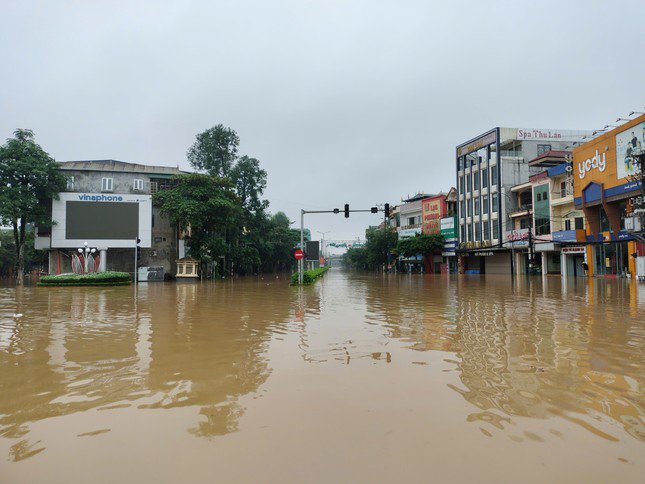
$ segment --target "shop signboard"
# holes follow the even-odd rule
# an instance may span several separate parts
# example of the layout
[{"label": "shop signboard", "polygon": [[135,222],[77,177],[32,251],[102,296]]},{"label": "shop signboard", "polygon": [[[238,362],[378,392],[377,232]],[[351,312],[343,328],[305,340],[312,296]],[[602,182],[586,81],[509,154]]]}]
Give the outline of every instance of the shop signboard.
[{"label": "shop signboard", "polygon": [[529,246],[529,229],[516,229],[518,230],[507,231],[505,234],[505,241],[508,243],[505,245],[515,248],[523,248]]},{"label": "shop signboard", "polygon": [[403,229],[398,232],[398,237],[399,239],[411,237],[421,233],[421,227],[417,227],[415,228],[407,229]]},{"label": "shop signboard", "polygon": [[586,248],[585,250],[585,246],[567,246],[561,248],[561,252],[565,254],[585,254]]},{"label": "shop signboard", "polygon": [[555,141],[580,141],[584,135],[589,135],[590,133],[582,131],[568,130],[542,129],[534,128],[518,128],[516,132],[516,139],[521,140]]},{"label": "shop signboard", "polygon": [[457,238],[456,227],[456,217],[448,217],[440,219],[440,231],[441,235],[445,238]]},{"label": "shop signboard", "polygon": [[438,196],[426,198],[422,202],[422,208],[423,234],[438,234],[441,232],[440,221],[446,211],[445,195],[438,195]]},{"label": "shop signboard", "polygon": [[467,154],[494,143],[497,141],[497,131],[493,130],[476,139],[464,144],[457,147],[457,156],[461,156]]}]

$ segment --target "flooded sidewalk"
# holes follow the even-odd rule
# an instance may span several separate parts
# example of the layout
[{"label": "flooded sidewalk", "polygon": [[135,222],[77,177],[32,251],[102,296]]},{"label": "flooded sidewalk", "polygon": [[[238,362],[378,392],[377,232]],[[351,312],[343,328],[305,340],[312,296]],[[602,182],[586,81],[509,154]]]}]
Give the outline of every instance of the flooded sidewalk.
[{"label": "flooded sidewalk", "polygon": [[133,287],[92,288],[0,287],[0,483],[224,482],[383,482],[395,479],[412,482],[642,482],[645,471],[645,284],[624,280],[569,279],[542,277],[400,275],[357,274],[334,269],[312,287],[289,287],[287,278],[266,277],[223,282],[140,284],[136,294]]}]

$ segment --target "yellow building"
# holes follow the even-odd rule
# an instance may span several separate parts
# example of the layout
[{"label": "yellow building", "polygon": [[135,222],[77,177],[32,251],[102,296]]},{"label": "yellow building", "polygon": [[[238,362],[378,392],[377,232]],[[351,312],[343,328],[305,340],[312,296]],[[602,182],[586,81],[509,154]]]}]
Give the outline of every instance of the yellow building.
[{"label": "yellow building", "polygon": [[635,257],[637,253],[645,253],[645,247],[625,231],[624,221],[627,215],[631,210],[630,199],[640,194],[641,182],[634,178],[639,168],[633,164],[631,154],[645,148],[645,115],[642,115],[574,149],[573,154],[574,196],[575,207],[583,210],[586,220],[586,236],[587,240],[586,257],[590,275],[603,276],[636,276],[636,268]]}]

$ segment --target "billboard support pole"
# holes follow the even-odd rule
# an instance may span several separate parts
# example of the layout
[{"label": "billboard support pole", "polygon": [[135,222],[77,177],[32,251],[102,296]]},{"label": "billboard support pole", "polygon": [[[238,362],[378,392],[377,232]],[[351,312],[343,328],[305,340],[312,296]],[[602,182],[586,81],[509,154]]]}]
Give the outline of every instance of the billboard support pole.
[{"label": "billboard support pole", "polygon": [[134,239],[135,244],[134,245],[134,283],[136,289],[138,273],[137,272],[137,259],[138,253],[137,255],[138,249],[138,237]]},{"label": "billboard support pole", "polygon": [[[304,251],[304,218],[305,210],[301,208],[301,218],[300,241],[300,250]],[[304,258],[299,260],[299,285],[302,285],[303,281],[303,276]]]}]

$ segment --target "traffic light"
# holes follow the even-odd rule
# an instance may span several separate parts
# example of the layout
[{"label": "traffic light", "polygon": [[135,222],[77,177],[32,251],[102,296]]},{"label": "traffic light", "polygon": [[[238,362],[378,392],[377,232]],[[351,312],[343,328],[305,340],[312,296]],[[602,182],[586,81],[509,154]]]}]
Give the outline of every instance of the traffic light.
[{"label": "traffic light", "polygon": [[385,203],[384,208],[385,218],[389,218],[390,212],[390,207],[389,203]]},{"label": "traffic light", "polygon": [[137,238],[136,241],[136,258],[137,262],[139,262],[141,258],[141,248],[139,245],[141,242],[140,238]]},{"label": "traffic light", "polygon": [[378,208],[376,207],[371,207],[370,211],[372,212],[370,213],[376,213],[378,212]]},{"label": "traffic light", "polygon": [[349,208],[349,204],[345,204],[344,207],[344,214],[345,218],[349,218],[350,209]]}]

